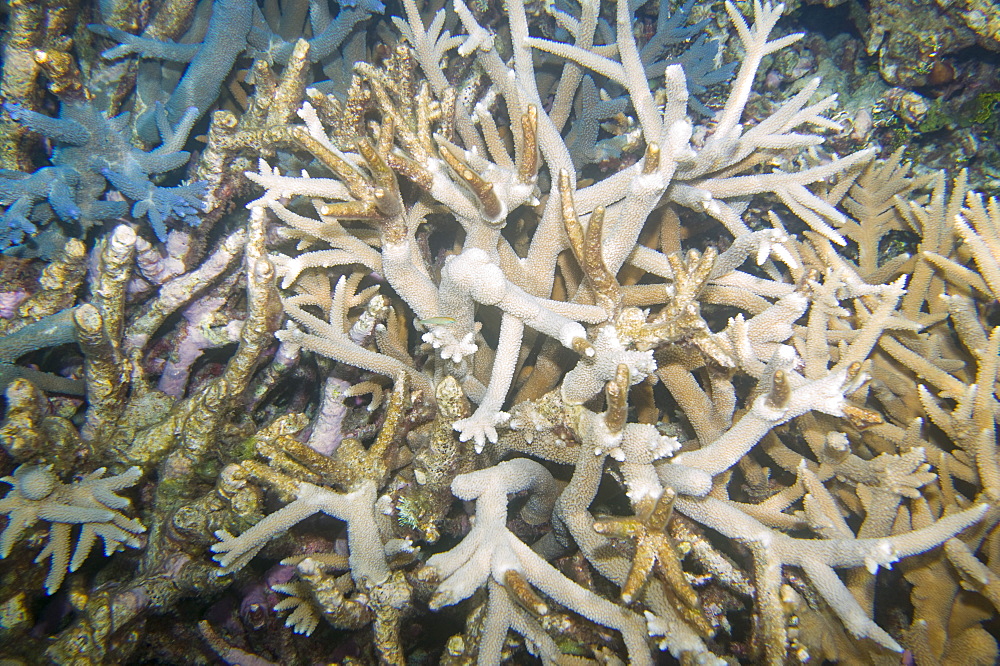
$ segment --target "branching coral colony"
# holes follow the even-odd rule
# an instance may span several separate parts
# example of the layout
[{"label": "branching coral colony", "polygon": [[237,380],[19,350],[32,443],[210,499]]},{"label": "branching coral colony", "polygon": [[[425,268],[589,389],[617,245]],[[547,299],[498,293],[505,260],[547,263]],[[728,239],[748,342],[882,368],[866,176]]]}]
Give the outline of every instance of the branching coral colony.
[{"label": "branching coral colony", "polygon": [[[89,210],[131,198],[133,215],[86,247],[70,240],[2,325],[7,415],[0,432],[10,470],[0,557],[51,560],[47,575],[0,581],[3,656],[36,655],[43,634],[55,663],[125,663],[164,642],[154,621],[185,599],[201,599],[201,623],[172,626],[230,663],[402,663],[428,651],[443,663],[495,664],[530,652],[545,663],[652,663],[661,649],[684,663],[898,663],[904,649],[917,664],[996,662],[999,650],[989,621],[1000,602],[1000,471],[996,449],[1000,355],[1000,205],[941,175],[914,177],[898,152],[880,161],[872,148],[838,156],[823,147],[834,97],[817,100],[818,78],[754,117],[748,109],[762,61],[801,35],[773,36],[784,6],[755,1],[747,17],[727,1],[737,68],[712,68],[714,50],[687,21],[693,2],[676,11],[594,2],[428,8],[403,0],[395,37],[368,55],[359,25],[381,3],[329,8],[218,0],[194,14],[193,3],[166,3],[140,37],[124,9],[91,30],[123,44],[104,52],[107,68],[50,70],[56,54],[30,6],[11,2],[11,30],[35,37],[53,93],[70,90],[57,120],[28,109],[30,94],[5,106],[14,123],[76,147],[105,135],[133,175],[102,154],[96,168],[64,148],[45,177],[6,170],[5,218],[30,235],[36,219],[84,215],[83,227],[101,228]],[[217,103],[191,185],[161,188],[156,176],[181,165],[191,124]],[[83,367],[23,368],[20,357],[77,339]],[[164,106],[141,100],[161,75],[157,58],[190,63]],[[129,97],[127,82],[107,89],[108,73],[131,69],[136,109],[110,121],[91,105]],[[35,625],[36,590],[69,589],[71,601]],[[681,219],[718,225],[720,242],[686,248]],[[881,239],[900,230],[920,236],[917,252],[880,258]],[[217,96],[225,71],[245,50],[254,65],[231,79],[235,105]],[[636,10],[657,14],[655,35],[632,30]],[[98,535],[113,566],[85,560]],[[248,213],[227,214],[227,201],[251,198]],[[83,414],[56,392],[86,394]],[[103,98],[65,80],[85,76]],[[353,61],[351,82],[331,72]],[[708,91],[716,109],[690,95]]]}]

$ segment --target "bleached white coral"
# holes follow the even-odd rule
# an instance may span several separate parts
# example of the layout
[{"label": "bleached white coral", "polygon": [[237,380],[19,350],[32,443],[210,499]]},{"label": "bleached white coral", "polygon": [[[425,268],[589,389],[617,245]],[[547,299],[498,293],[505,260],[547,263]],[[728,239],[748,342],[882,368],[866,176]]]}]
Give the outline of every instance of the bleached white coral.
[{"label": "bleached white coral", "polygon": [[545,522],[549,517],[556,492],[555,482],[550,472],[537,462],[519,457],[490,468],[456,476],[452,484],[453,495],[467,501],[476,500],[476,515],[473,527],[460,544],[447,552],[434,554],[426,564],[435,570],[441,582],[428,604],[434,610],[462,601],[484,585],[489,588],[488,631],[480,645],[479,663],[499,663],[501,646],[509,628],[519,632],[543,652],[550,641],[532,617],[509,602],[504,586],[509,584],[509,574],[521,577],[549,597],[598,624],[618,630],[622,635],[632,664],[652,663],[645,642],[645,629],[641,618],[568,579],[506,528],[507,495],[528,490],[529,499],[521,511],[522,518],[531,525]]},{"label": "bleached white coral", "polygon": [[374,523],[375,486],[368,480],[349,493],[338,493],[326,488],[303,482],[299,486],[295,500],[265,518],[237,537],[222,529],[216,532],[219,542],[211,546],[213,557],[220,565],[218,575],[222,576],[242,568],[272,539],[314,514],[323,513],[345,521],[348,526],[348,540],[350,548],[350,567],[355,581],[369,580],[378,585],[390,575],[379,530],[370,528]]},{"label": "bleached white coral", "polygon": [[474,332],[469,332],[459,339],[451,330],[444,326],[434,326],[421,337],[424,342],[431,345],[435,349],[439,349],[442,358],[460,364],[464,358],[475,353],[478,348],[474,341]]},{"label": "bleached white coral", "polygon": [[[797,566],[853,635],[898,648],[843,585],[834,569],[884,566],[934,544],[982,517],[980,509],[945,516],[932,531],[856,536],[836,510],[837,524],[814,511],[831,476],[811,471],[822,429],[834,420],[806,416],[810,411],[842,419],[858,430],[877,420],[861,387],[879,368],[870,354],[886,330],[916,330],[899,309],[906,280],[871,285],[835,252],[849,221],[837,207],[873,148],[840,157],[814,149],[839,125],[825,116],[836,98],[817,99],[818,78],[769,108],[747,108],[766,57],[801,38],[800,33],[772,37],[784,5],[753,0],[751,23],[732,2],[723,3],[739,42],[741,63],[718,112],[698,120],[687,113],[694,72],[672,63],[651,87],[649,52],[634,36],[636,3],[617,2],[612,17],[598,2],[561,3],[555,15],[569,42],[537,36],[521,3],[507,3],[504,31],[495,35],[462,0],[454,1],[450,35],[443,9],[426,24],[415,2],[404,0],[406,18],[394,21],[413,50],[400,49],[397,60],[424,72],[410,87],[388,85],[396,69],[360,64],[357,90],[374,90],[362,142],[344,141],[343,132],[306,103],[295,135],[337,178],[289,177],[264,164],[250,179],[270,191],[260,200],[309,254],[274,257],[289,294],[284,310],[304,328],[278,337],[350,366],[423,384],[423,396],[446,375],[476,408],[441,419],[436,441],[447,441],[449,464],[463,449],[446,438],[450,427],[478,453],[519,453],[574,467],[570,484],[560,489],[553,535],[533,550],[506,527],[508,494],[554,486],[550,473],[526,458],[454,477],[454,497],[476,503],[475,525],[457,546],[425,560],[441,582],[428,605],[433,611],[484,590],[489,601],[478,651],[480,663],[496,663],[510,628],[544,661],[556,661],[560,652],[539,623],[511,600],[511,590],[542,594],[622,634],[633,662],[647,658],[649,636],[679,659],[716,660],[693,627],[704,620],[695,598],[684,616],[657,584],[645,587],[646,619],[568,580],[548,564],[558,545],[578,548],[591,567],[620,586],[630,579],[628,553],[593,529],[592,503],[608,476],[624,487],[637,520],[669,490],[676,511],[699,526],[756,548],[757,598],[759,639],[771,663],[781,663],[786,645],[783,610],[776,603],[783,565]],[[374,274],[426,330],[417,358],[409,359],[405,336],[370,345],[347,335],[358,281],[339,267],[347,262]],[[220,532],[216,558],[228,571],[243,565],[268,539],[319,510],[339,517],[348,496],[305,485],[296,500],[238,537]],[[579,106],[612,107],[621,124],[618,169],[606,178],[579,168],[584,148],[567,141],[584,133]],[[866,514],[876,485],[894,517],[899,494],[918,493],[931,474],[922,462],[888,486],[845,475]],[[706,214],[729,230],[721,251],[680,253],[682,209],[703,222]],[[771,213],[771,229],[757,230],[755,196],[777,200],[814,232],[800,241]],[[808,455],[814,488],[784,487],[757,461],[767,455],[788,471]],[[454,90],[446,77],[448,50],[475,59],[478,80]],[[787,447],[774,430],[802,416],[808,446]],[[774,499],[747,505],[728,498],[733,478]],[[692,432],[684,447],[654,424],[673,421],[673,409]],[[349,541],[367,533],[373,509],[368,498],[348,530]],[[791,507],[801,499],[819,539],[792,538],[804,521]],[[283,199],[312,199],[318,217],[290,211]],[[849,441],[836,458],[838,478],[853,462]],[[710,573],[731,582],[730,566],[720,554]],[[384,557],[379,539],[349,549]],[[427,235],[450,239],[435,256]],[[722,307],[739,311],[720,332]],[[559,82],[551,82],[551,62],[565,63]],[[325,306],[328,281],[339,274],[332,300]],[[771,609],[781,621],[760,620]],[[416,185],[399,189],[399,175]],[[530,215],[512,212],[530,202]]]},{"label": "bleached white coral", "polygon": [[[141,469],[133,466],[121,474],[102,479],[107,468],[100,468],[69,484],[63,484],[49,467],[37,465],[20,465],[13,474],[0,480],[12,488],[0,502],[0,513],[8,514],[8,523],[0,537],[0,558],[6,558],[13,545],[26,530],[40,520],[51,523],[47,543],[34,562],[50,559],[50,570],[45,582],[46,591],[50,595],[61,586],[67,571],[76,571],[89,554],[97,537],[103,539],[105,556],[127,547],[138,548],[142,544],[137,536],[146,530],[137,519],[129,518],[119,511],[130,507],[130,501],[115,494],[119,490],[133,486],[141,476]],[[71,558],[70,553],[72,528],[75,523],[82,526]]]}]

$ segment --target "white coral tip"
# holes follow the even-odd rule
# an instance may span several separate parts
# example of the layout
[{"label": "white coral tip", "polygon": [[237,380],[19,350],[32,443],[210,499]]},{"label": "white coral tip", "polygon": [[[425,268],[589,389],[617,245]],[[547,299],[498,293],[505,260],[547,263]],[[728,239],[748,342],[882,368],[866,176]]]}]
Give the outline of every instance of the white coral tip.
[{"label": "white coral tip", "polygon": [[866,568],[872,574],[876,574],[880,565],[890,570],[892,563],[896,562],[899,558],[888,539],[882,539],[866,555],[864,562]]}]

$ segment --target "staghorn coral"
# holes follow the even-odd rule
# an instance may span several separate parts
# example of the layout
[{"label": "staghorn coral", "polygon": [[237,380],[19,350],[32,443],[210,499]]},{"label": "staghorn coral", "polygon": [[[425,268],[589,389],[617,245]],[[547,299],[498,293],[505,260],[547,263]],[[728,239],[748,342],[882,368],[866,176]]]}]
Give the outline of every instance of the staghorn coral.
[{"label": "staghorn coral", "polygon": [[[63,259],[20,285],[28,297],[4,325],[10,372],[0,464],[64,479],[102,466],[142,478],[135,512],[150,534],[146,548],[65,574],[73,614],[35,620],[41,575],[1,580],[3,657],[83,664],[222,660],[275,663],[523,662],[527,650],[546,663],[656,661],[662,649],[685,663],[898,662],[903,649],[919,664],[992,662],[997,652],[993,616],[1000,549],[997,502],[997,203],[955,181],[872,147],[857,149],[813,78],[783,89],[767,73],[786,46],[810,50],[780,23],[781,5],[746,3],[713,17],[734,27],[718,80],[702,92],[708,65],[688,53],[703,51],[704,3],[634,7],[626,3],[400,5],[391,21],[374,16],[330,50],[320,38],[334,22],[321,4],[186,3],[151,3],[149,16],[123,3],[102,3],[94,18],[123,44],[107,60],[71,47],[95,108],[124,107],[133,134],[178,81],[203,83],[209,124],[204,152],[188,140],[189,172],[209,183],[197,226],[150,235],[137,212],[66,247]],[[79,345],[54,355],[23,341],[54,314]],[[59,394],[14,361],[69,376],[86,388],[83,402]],[[240,8],[252,23],[246,37],[226,33],[224,16]],[[160,52],[193,56],[186,70],[159,63]],[[340,7],[341,15],[369,14],[367,7]],[[225,62],[205,74],[211,55]]]},{"label": "staghorn coral", "polygon": [[550,662],[556,660],[561,652],[531,614],[547,615],[546,605],[528,586],[534,586],[554,601],[600,624],[619,630],[625,642],[630,663],[646,663],[649,658],[642,618],[571,582],[506,528],[507,495],[527,490],[531,494],[521,513],[525,521],[536,524],[548,520],[557,491],[552,476],[539,463],[523,458],[504,462],[490,468],[454,477],[452,490],[459,499],[477,501],[476,523],[460,544],[450,551],[436,554],[426,563],[440,581],[428,606],[436,609],[459,602],[489,580],[489,598],[484,630],[478,649],[478,663],[497,663],[506,632],[513,629],[525,636],[531,652]]},{"label": "staghorn coral", "polygon": [[134,202],[131,212],[135,219],[146,217],[158,239],[165,240],[167,231],[165,222],[169,217],[182,220],[189,224],[197,224],[201,221],[194,213],[203,208],[200,199],[204,187],[199,183],[166,187],[155,185],[151,178],[173,170],[186,163],[189,154],[181,149],[197,116],[189,111],[171,127],[162,114],[158,123],[161,144],[154,150],[146,152],[133,147],[123,135],[129,121],[127,116],[105,117],[87,100],[68,100],[62,104],[60,116],[56,119],[13,105],[4,107],[15,121],[58,145],[52,156],[53,167],[40,169],[31,175],[7,172],[0,186],[0,202],[8,206],[2,221],[7,229],[0,242],[6,247],[20,244],[24,237],[36,233],[37,225],[31,220],[38,203],[47,201],[52,213],[65,223],[78,223],[85,230],[102,220],[118,218],[128,210],[123,202],[100,199],[108,183]]},{"label": "staghorn coral", "polygon": [[[120,42],[120,46],[104,51],[103,58],[114,59],[135,55],[144,58],[158,58],[173,62],[187,63],[184,73],[166,100],[162,100],[168,121],[178,123],[190,107],[196,109],[196,119],[204,115],[219,95],[221,87],[240,53],[246,51],[253,57],[269,63],[277,61],[283,64],[293,57],[294,41],[289,41],[284,34],[304,29],[303,16],[276,16],[271,7],[266,8],[267,17],[256,3],[245,0],[219,0],[212,3],[211,15],[203,39],[198,43],[176,44],[157,40],[155,35],[150,37],[137,37],[113,26],[96,24],[88,27],[96,33]],[[317,32],[308,43],[310,62],[322,62],[338,55],[338,50],[358,23],[365,20],[371,13],[382,12],[385,6],[377,0],[365,0],[345,5],[335,18],[331,16],[329,7],[321,3],[309,4],[305,24]],[[154,101],[146,99],[144,103],[150,108],[136,122],[136,133],[144,141],[153,142],[159,122],[152,111]]]},{"label": "staghorn coral", "polygon": [[[26,530],[40,519],[50,523],[46,545],[34,561],[50,560],[49,573],[45,581],[46,593],[51,594],[61,586],[67,571],[75,572],[86,559],[98,537],[102,538],[106,557],[126,546],[134,548],[141,547],[137,535],[145,531],[145,526],[119,512],[131,506],[129,500],[118,496],[116,492],[134,485],[142,474],[138,467],[132,467],[123,473],[103,479],[106,468],[100,468],[69,484],[63,484],[50,469],[39,466],[21,465],[11,475],[0,479],[12,487],[0,503],[0,511],[8,516],[8,523],[0,537],[0,557],[7,557],[13,545]],[[82,525],[70,558],[71,526]]]},{"label": "staghorn coral", "polygon": [[[666,67],[667,105],[656,109],[645,78],[636,79],[629,66],[638,57],[623,5],[618,6],[616,60],[582,46],[526,36],[526,21],[516,8],[510,9],[512,39],[587,68],[627,89],[646,147],[641,162],[587,188],[575,185],[571,162],[550,121],[558,107],[540,111],[530,54],[518,45],[510,62],[499,57],[495,37],[460,3],[456,8],[469,36],[461,43],[442,32],[440,15],[426,33],[412,4],[403,34],[418,47],[411,53],[397,48],[384,72],[359,65],[346,120],[339,104],[315,96],[299,113],[306,125],[291,132],[298,144],[334,173],[335,179],[289,177],[263,164],[252,179],[268,191],[251,205],[267,207],[289,227],[289,237],[317,239],[333,249],[276,258],[284,287],[298,292],[285,300],[285,310],[308,330],[289,329],[281,338],[348,364],[396,378],[451,375],[478,408],[453,426],[481,454],[488,444],[577,465],[573,480],[555,512],[589,562],[633,597],[639,587],[636,576],[595,558],[602,543],[588,510],[607,454],[616,461],[632,508],[642,516],[669,490],[680,513],[728,537],[771,544],[786,538],[772,529],[798,524],[730,499],[726,491],[699,500],[776,427],[815,412],[844,419],[857,430],[882,423],[878,414],[847,399],[865,386],[864,362],[887,330],[920,328],[899,318],[905,279],[867,285],[843,262],[806,254],[846,241],[837,229],[850,224],[811,183],[839,177],[840,196],[849,191],[866,151],[795,172],[747,173],[770,149],[781,155],[822,141],[817,135],[791,133],[804,124],[833,128],[820,114],[831,100],[805,106],[818,83],[812,83],[749,131],[738,124],[754,73],[763,57],[796,38],[768,39],[780,10],[758,4],[752,27],[729,7],[746,53],[727,104],[698,142],[678,100],[686,99],[683,69]],[[876,496],[870,476],[841,467],[823,476],[856,479],[856,505],[869,515],[860,534],[824,527],[815,497],[834,503],[818,480],[784,506],[804,500],[823,539],[790,543],[787,551],[756,550],[753,567],[760,582],[757,609],[763,658],[780,662],[788,639],[778,598],[783,567],[804,568],[812,586],[853,635],[897,651],[902,649],[841,584],[831,568],[866,566],[872,572],[902,555],[920,553],[982,518],[985,504],[893,541],[881,516],[893,514],[907,489]],[[368,350],[349,340],[344,277],[325,299],[316,290],[319,271],[359,261],[383,276],[429,330],[422,338],[434,353],[418,371],[387,344]],[[640,227],[628,225],[664,203],[714,215],[736,238],[727,253],[681,258],[630,243]],[[713,635],[672,556],[661,548],[660,562],[673,562],[674,593],[689,601],[677,607],[654,585],[645,595],[648,630],[677,656],[709,653],[699,634]],[[691,420],[701,448],[670,457],[677,448],[649,424],[626,422],[628,388],[657,375]],[[518,367],[526,327],[580,356],[547,381],[555,397],[543,403],[516,399],[515,419],[502,410]],[[448,49],[475,56],[493,88],[474,104],[476,125],[446,115],[451,107],[471,106],[434,73]],[[772,214],[773,231],[749,232],[733,200],[769,191],[813,230],[815,251],[790,239]],[[465,234],[442,263],[428,266],[416,243],[422,224],[444,234],[426,219],[443,206],[455,217]],[[535,203],[543,169],[551,189],[526,246],[516,251],[498,230],[522,205]],[[733,386],[721,375],[709,395],[694,386],[691,372],[707,365],[747,373],[760,383],[737,420]],[[716,332],[698,315],[700,299],[748,310]],[[505,628],[524,624],[491,624],[488,618],[477,644],[482,664],[498,658]],[[485,109],[502,101],[521,131],[513,133],[514,154],[504,145]],[[617,275],[625,264],[665,280],[658,295],[653,284],[622,286]],[[495,346],[481,336],[479,315],[488,306],[501,311]],[[770,263],[766,280],[737,270],[750,255],[762,266],[772,257],[783,263],[788,280]],[[282,200],[292,195],[311,198],[319,220],[295,212]],[[369,139],[347,140],[371,112],[380,118]],[[849,332],[835,355],[828,351],[832,320]],[[845,320],[844,300],[866,307],[863,319]],[[584,407],[608,385],[604,415]],[[579,268],[575,275],[555,260],[560,250],[568,250]],[[556,659],[535,628],[528,643]],[[571,587],[548,581],[546,591],[557,600]],[[411,525],[420,524],[410,499],[400,510]],[[899,486],[917,488],[931,481],[925,465],[916,480]],[[362,219],[379,240],[342,223]],[[662,305],[654,317],[625,304]],[[418,187],[415,198],[405,196],[399,175]],[[548,298],[558,276],[568,297]],[[415,78],[413,59],[427,74],[427,85]],[[810,325],[797,333],[795,322],[808,313]],[[566,241],[547,230],[561,221]],[[491,575],[503,586],[505,568]],[[797,469],[810,462],[795,452]],[[475,585],[464,578],[449,585]]]}]

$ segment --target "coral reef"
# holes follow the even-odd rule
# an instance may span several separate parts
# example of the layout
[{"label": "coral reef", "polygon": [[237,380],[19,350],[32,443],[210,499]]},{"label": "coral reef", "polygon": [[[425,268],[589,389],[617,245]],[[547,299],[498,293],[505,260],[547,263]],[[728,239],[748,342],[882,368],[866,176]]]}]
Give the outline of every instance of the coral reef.
[{"label": "coral reef", "polygon": [[[541,663],[995,663],[1000,563],[1000,390],[1000,204],[977,170],[938,171],[888,142],[874,103],[879,94],[911,130],[930,134],[933,106],[906,85],[949,85],[885,72],[900,32],[887,37],[880,85],[858,39],[839,36],[827,43],[788,29],[781,4],[684,2],[419,3],[192,0],[24,3],[12,0],[5,9],[3,95],[0,363],[0,466],[7,489],[0,503],[0,658],[9,663],[458,664]],[[940,7],[976,32],[974,2]],[[838,113],[835,90],[856,93]],[[106,557],[88,557],[100,536]],[[989,105],[972,112],[985,127]]]},{"label": "coral reef", "polygon": [[1000,20],[990,3],[979,0],[964,0],[960,2],[948,2],[937,0],[933,3],[911,2],[874,2],[868,18],[871,24],[867,47],[869,53],[878,55],[881,73],[888,82],[895,85],[919,86],[938,82],[949,75],[945,58],[975,44],[995,52],[1000,50]]}]

